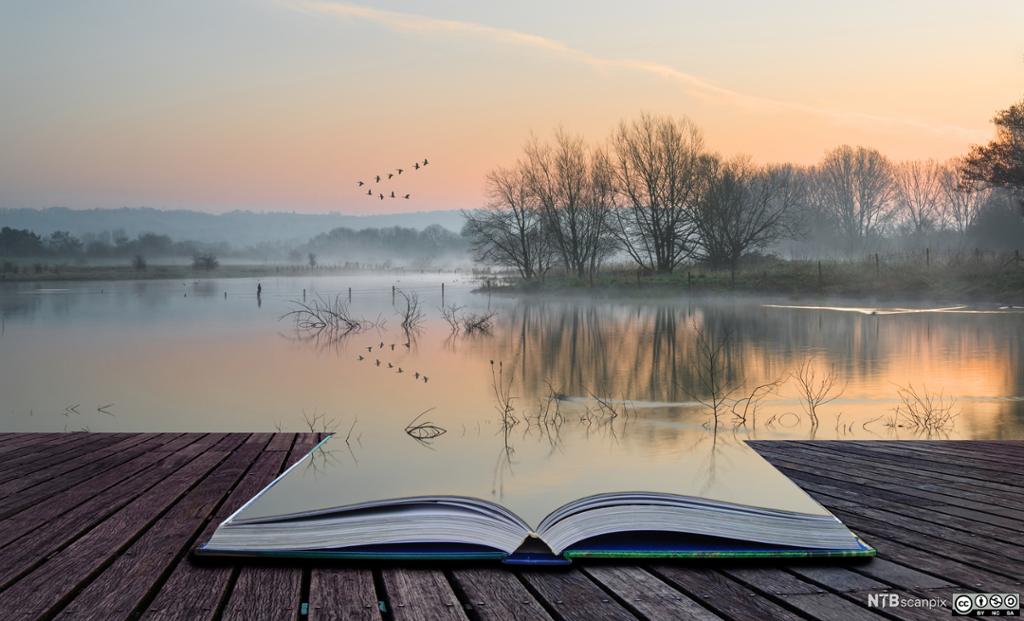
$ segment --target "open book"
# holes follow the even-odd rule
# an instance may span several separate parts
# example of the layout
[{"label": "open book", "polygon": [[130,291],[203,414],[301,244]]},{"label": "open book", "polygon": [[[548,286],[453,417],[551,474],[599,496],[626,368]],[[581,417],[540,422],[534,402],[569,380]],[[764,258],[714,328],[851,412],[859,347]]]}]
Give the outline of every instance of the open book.
[{"label": "open book", "polygon": [[[829,557],[872,557],[875,551],[785,477],[745,446],[740,477],[759,487],[768,485],[770,500],[757,505],[725,500],[726,493],[687,494],[667,489],[661,477],[647,476],[639,466],[635,488],[598,491],[602,483],[597,476],[572,476],[569,482],[547,485],[549,493],[507,492],[501,502],[470,494],[433,494],[427,477],[418,476],[415,468],[403,472],[392,465],[392,479],[381,479],[354,467],[309,468],[322,445],[293,466],[224,522],[195,552],[200,555],[235,556],[321,557],[359,559],[501,560],[507,563],[564,564],[575,558]],[[373,498],[370,491],[393,479],[396,494]],[[565,498],[564,502],[542,509],[537,498]],[[360,486],[368,477],[379,482],[375,487]],[[585,492],[569,499],[573,489]],[[418,486],[426,493],[408,493]]]}]

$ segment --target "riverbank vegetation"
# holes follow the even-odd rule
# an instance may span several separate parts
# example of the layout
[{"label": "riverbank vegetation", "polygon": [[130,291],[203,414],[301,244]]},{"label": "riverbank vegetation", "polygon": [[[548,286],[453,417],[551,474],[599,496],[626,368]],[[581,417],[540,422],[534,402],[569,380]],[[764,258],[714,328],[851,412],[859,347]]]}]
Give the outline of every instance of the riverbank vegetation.
[{"label": "riverbank vegetation", "polygon": [[875,149],[844,145],[831,150],[815,165],[758,164],[746,157],[726,158],[706,149],[700,130],[689,120],[647,115],[620,124],[604,145],[589,145],[581,138],[558,130],[550,144],[531,139],[517,164],[492,171],[487,178],[488,202],[484,208],[467,212],[463,235],[469,239],[475,259],[514,274],[503,283],[522,289],[542,290],[577,285],[677,285],[800,292],[908,294],[919,293],[1022,292],[1020,251],[1024,244],[1024,100],[996,116],[996,139],[950,161],[893,161]]}]

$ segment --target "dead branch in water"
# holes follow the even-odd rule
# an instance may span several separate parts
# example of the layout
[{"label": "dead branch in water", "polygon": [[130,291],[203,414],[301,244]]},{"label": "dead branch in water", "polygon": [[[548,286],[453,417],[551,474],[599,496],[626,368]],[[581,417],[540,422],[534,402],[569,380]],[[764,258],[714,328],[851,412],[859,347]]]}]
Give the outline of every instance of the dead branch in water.
[{"label": "dead branch in water", "polygon": [[329,434],[334,432],[338,423],[335,418],[328,419],[326,413],[319,414],[314,411],[312,416],[303,411],[303,416],[310,433],[319,434]]},{"label": "dead branch in water", "polygon": [[414,292],[408,293],[400,289],[396,289],[396,293],[402,297],[404,302],[404,308],[397,311],[401,319],[401,327],[407,336],[418,330],[424,319],[425,315],[422,309],[418,294]]},{"label": "dead branch in water", "polygon": [[412,419],[404,429],[405,433],[425,446],[429,446],[430,442],[443,434],[448,433],[446,429],[439,426],[430,421],[417,422],[424,416],[435,408],[432,407],[425,410]]},{"label": "dead branch in water", "polygon": [[467,314],[463,316],[462,321],[463,330],[467,335],[477,333],[486,335],[491,333],[493,329],[493,320],[496,315],[495,311],[478,314]]},{"label": "dead branch in water", "polygon": [[465,307],[453,304],[452,304],[450,305],[442,305],[439,309],[443,320],[448,324],[452,335],[456,335],[460,330],[460,320],[457,314]]},{"label": "dead branch in water", "polygon": [[814,367],[814,359],[809,357],[801,364],[796,373],[792,375],[797,384],[803,407],[811,422],[812,428],[817,428],[819,423],[818,408],[839,398],[845,390],[845,386],[837,388],[839,378],[835,367],[831,367],[821,376]]},{"label": "dead branch in water", "polygon": [[341,295],[331,299],[325,299],[319,295],[309,303],[297,300],[289,302],[296,308],[282,315],[280,319],[293,318],[297,330],[311,336],[325,336],[334,339],[357,333],[376,324],[364,319],[358,318],[351,314],[346,303],[342,301]]},{"label": "dead branch in water", "polygon": [[506,430],[516,425],[519,421],[515,413],[514,407],[512,403],[515,398],[511,393],[513,382],[514,384],[514,374],[510,374],[506,383],[503,367],[503,362],[499,360],[496,371],[493,359],[491,360],[492,390],[495,396],[497,402],[495,407],[499,414],[503,426]]},{"label": "dead branch in water", "polygon": [[956,400],[952,398],[945,398],[942,393],[934,394],[929,393],[926,386],[919,392],[911,383],[906,386],[897,386],[897,395],[900,402],[894,410],[894,415],[887,420],[886,426],[891,428],[904,427],[931,435],[946,433],[952,429],[959,412],[955,410],[956,406]]},{"label": "dead branch in water", "polygon": [[745,426],[750,422],[751,424],[751,429],[756,429],[757,421],[757,412],[762,400],[768,395],[776,391],[781,384],[783,380],[776,380],[771,382],[757,386],[746,396],[734,400],[731,407],[734,425],[738,427]]}]

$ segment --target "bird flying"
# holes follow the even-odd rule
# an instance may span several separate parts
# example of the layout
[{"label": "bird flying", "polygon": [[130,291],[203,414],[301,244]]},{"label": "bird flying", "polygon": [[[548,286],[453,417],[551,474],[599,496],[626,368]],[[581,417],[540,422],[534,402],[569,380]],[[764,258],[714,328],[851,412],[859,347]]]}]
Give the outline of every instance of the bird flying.
[{"label": "bird flying", "polygon": [[367,195],[373,196],[372,195],[372,189],[368,189],[367,191]]},{"label": "bird flying", "polygon": [[397,172],[400,176],[403,172],[403,170],[402,168],[398,168],[397,171]]},{"label": "bird flying", "polygon": [[358,186],[361,187],[364,185],[364,181],[360,180],[359,182],[358,180]]},{"label": "bird flying", "polygon": [[381,192],[379,196],[380,200],[383,200],[384,198],[383,192],[382,194]]},{"label": "bird flying", "polygon": [[388,180],[390,180],[394,175],[393,173],[389,173],[388,176]]},{"label": "bird flying", "polygon": [[364,360],[364,358],[361,354],[360,356],[359,354],[358,359],[360,361]]},{"label": "bird flying", "polygon": [[379,183],[381,179],[380,175],[376,175],[376,182]]},{"label": "bird flying", "polygon": [[396,197],[394,192],[393,190],[390,194],[390,198],[394,199]]},{"label": "bird flying", "polygon": [[410,198],[410,194],[406,193],[408,194],[405,194],[403,198],[405,199],[409,199]]},{"label": "bird flying", "polygon": [[417,161],[414,165],[414,169],[417,170],[420,168],[420,165]]},{"label": "bird flying", "polygon": [[425,166],[429,164],[429,161],[425,158],[423,161],[423,166]]}]

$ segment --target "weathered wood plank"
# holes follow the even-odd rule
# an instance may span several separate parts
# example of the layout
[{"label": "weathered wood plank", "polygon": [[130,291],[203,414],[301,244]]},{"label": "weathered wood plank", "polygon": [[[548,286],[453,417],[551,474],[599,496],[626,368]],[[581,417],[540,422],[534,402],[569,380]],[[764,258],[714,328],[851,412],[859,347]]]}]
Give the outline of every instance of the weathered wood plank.
[{"label": "weathered wood plank", "polygon": [[[116,442],[100,447],[95,447],[66,461],[28,473],[0,484],[0,515],[5,516],[17,510],[15,507],[33,503],[40,498],[45,498],[118,465],[139,454],[135,446],[159,435],[157,434],[132,434]],[[10,498],[13,493],[16,497]]]},{"label": "weathered wood plank", "polygon": [[98,526],[55,554],[0,594],[0,608],[10,620],[32,619],[49,614],[65,603],[66,599],[119,554],[161,514],[200,479],[227,457],[244,438],[243,436],[225,436],[216,446],[204,451],[189,463],[106,519]]},{"label": "weathered wood plank", "polygon": [[51,520],[75,508],[79,505],[143,470],[163,457],[153,449],[164,446],[181,435],[175,434],[157,434],[153,438],[138,445],[139,452],[114,468],[92,478],[84,485],[76,485],[37,501],[19,512],[0,520],[0,547],[32,530],[41,528]]},{"label": "weathered wood plank", "polygon": [[8,481],[42,469],[49,468],[101,447],[119,441],[118,434],[82,434],[74,434],[72,440],[56,446],[25,447],[24,453],[5,459],[0,467],[0,483]]},{"label": "weathered wood plank", "polygon": [[[224,563],[196,563],[189,555],[180,560],[168,579],[161,587],[156,597],[141,617],[148,621],[197,621],[214,619],[220,612],[220,607],[225,600],[231,580],[238,573],[237,565]],[[264,451],[242,481],[231,494],[196,540],[202,542],[208,539],[219,524],[273,480],[282,469],[286,454],[278,451]]]},{"label": "weathered wood plank", "polygon": [[514,574],[503,567],[456,569],[451,572],[451,580],[459,597],[472,612],[473,617],[485,621],[551,621],[551,617]]},{"label": "weathered wood plank", "polygon": [[614,599],[586,575],[576,568],[565,571],[542,571],[536,570],[522,571],[521,575],[532,591],[542,599],[548,608],[554,611],[558,617],[567,621],[594,621],[618,619],[633,619],[637,617]]},{"label": "weathered wood plank", "polygon": [[776,603],[758,595],[748,587],[714,569],[689,567],[675,565],[659,564],[651,567],[655,574],[682,591],[706,607],[723,617],[731,619],[772,619],[778,621],[797,621],[800,617]]},{"label": "weathered wood plank", "polygon": [[[302,565],[297,563],[292,566],[276,567],[249,565],[242,565],[222,618],[229,621],[247,619],[272,620],[286,620],[295,618],[301,605]],[[286,468],[305,456],[319,440],[315,434],[295,434],[294,439],[285,462]]]},{"label": "weathered wood plank", "polygon": [[[0,588],[5,588],[21,574],[26,573],[56,551],[98,524],[203,452],[209,444],[215,443],[216,437],[188,434],[161,447],[167,448],[175,444],[176,452],[166,456],[163,451],[153,451],[159,463],[115,487],[108,489],[44,524],[28,529],[24,535],[5,546],[0,553]],[[31,512],[21,515],[27,520],[25,524],[31,526]]]},{"label": "weathered wood plank", "polygon": [[258,571],[245,571],[250,568],[245,566],[239,574],[232,593],[222,616],[224,620],[241,621],[294,621],[298,619],[301,605],[301,570],[291,567],[260,566]]},{"label": "weathered wood plank", "polygon": [[322,567],[313,569],[311,577],[308,617],[309,621],[344,621],[349,620],[380,621],[381,615],[372,572],[368,569]]},{"label": "weathered wood plank", "polygon": [[820,463],[800,453],[798,449],[781,453],[774,449],[758,449],[772,461],[819,476],[828,477],[847,483],[890,492],[886,497],[890,499],[905,494],[913,495],[931,501],[937,506],[951,504],[977,511],[1019,520],[1022,505],[1014,498],[1006,499],[1006,492],[978,489],[962,489],[953,481],[946,481],[939,477],[930,477],[926,475],[910,475],[877,469],[857,461],[845,461],[840,458],[826,457],[831,466],[827,472],[821,468]]},{"label": "weathered wood plank", "polygon": [[698,621],[714,621],[722,619],[697,602],[640,567],[613,565],[595,565],[581,568],[636,614],[647,619],[658,619],[683,618]]},{"label": "weathered wood plank", "polygon": [[407,568],[387,568],[382,570],[382,577],[387,597],[386,604],[389,612],[395,621],[403,621],[468,620],[465,612],[442,571],[433,569]]},{"label": "weathered wood plank", "polygon": [[136,610],[176,561],[184,555],[208,518],[255,461],[270,438],[268,434],[262,434],[262,443],[249,443],[234,449],[232,453],[155,522],[107,568],[80,592],[71,603],[54,617],[60,620],[109,620],[134,618]]}]

